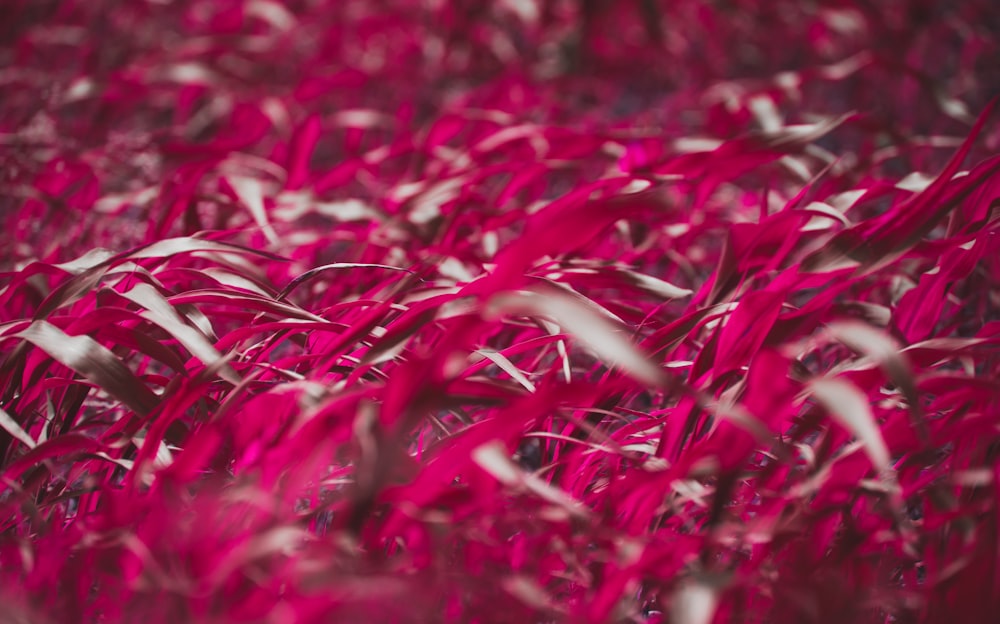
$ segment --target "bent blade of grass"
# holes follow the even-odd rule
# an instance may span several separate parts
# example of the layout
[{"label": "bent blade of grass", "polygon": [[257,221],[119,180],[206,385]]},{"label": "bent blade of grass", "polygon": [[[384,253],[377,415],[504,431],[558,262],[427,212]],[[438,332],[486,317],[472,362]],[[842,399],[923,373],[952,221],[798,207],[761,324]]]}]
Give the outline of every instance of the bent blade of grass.
[{"label": "bent blade of grass", "polygon": [[34,321],[28,328],[14,335],[28,341],[44,351],[55,360],[73,370],[125,404],[139,415],[146,415],[153,411],[160,399],[136,377],[111,351],[88,336],[71,336],[46,321]]},{"label": "bent blade of grass", "polygon": [[618,272],[624,276],[639,288],[664,299],[673,299],[686,297],[693,294],[692,289],[682,288],[654,276],[645,274],[629,269],[618,269]]},{"label": "bent blade of grass", "polygon": [[80,258],[67,264],[66,270],[73,273],[73,277],[52,290],[33,315],[33,320],[42,320],[57,310],[78,300],[85,295],[95,290],[111,267],[133,260],[163,258],[199,252],[211,252],[256,255],[272,261],[285,261],[281,256],[231,243],[220,242],[193,237],[177,237],[162,240],[108,257],[101,253],[86,254]]},{"label": "bent blade of grass", "polygon": [[499,352],[485,349],[481,349],[474,352],[492,361],[498,367],[505,372],[526,389],[530,392],[535,392],[535,386],[509,359]]},{"label": "bent blade of grass", "polygon": [[[173,306],[153,287],[145,283],[141,283],[121,295],[147,310],[141,315],[162,328],[175,338],[196,357],[206,365],[210,365],[222,359],[222,356],[201,332],[187,324]],[[220,368],[220,377],[237,386],[243,380],[230,366],[225,365]]]},{"label": "bent blade of grass", "polygon": [[21,442],[30,449],[34,449],[37,445],[35,441],[21,426],[13,417],[0,407],[0,427],[7,431],[11,436]]},{"label": "bent blade of grass", "polygon": [[247,310],[253,310],[272,315],[283,320],[298,319],[319,323],[330,323],[326,319],[294,305],[281,302],[268,297],[256,296],[246,293],[223,289],[204,289],[206,290],[191,291],[169,296],[168,301],[176,307],[187,304],[217,304],[243,308]]},{"label": "bent blade of grass", "polygon": [[664,387],[668,380],[667,374],[649,359],[626,336],[625,328],[617,325],[570,296],[557,292],[519,291],[495,295],[486,308],[495,313],[542,317],[553,321],[601,358],[609,367],[618,367],[637,380],[650,387]]},{"label": "bent blade of grass", "polygon": [[359,268],[374,268],[405,272],[409,274],[416,274],[412,270],[385,264],[367,263],[351,263],[337,262],[315,267],[296,277],[281,291],[277,297],[280,300],[286,298],[292,291],[303,283],[324,272],[331,270]]},{"label": "bent blade of grass", "polygon": [[76,259],[62,263],[52,265],[74,275],[77,275],[83,272],[101,264],[113,257],[114,254],[108,250],[100,248],[96,248],[89,251]]}]

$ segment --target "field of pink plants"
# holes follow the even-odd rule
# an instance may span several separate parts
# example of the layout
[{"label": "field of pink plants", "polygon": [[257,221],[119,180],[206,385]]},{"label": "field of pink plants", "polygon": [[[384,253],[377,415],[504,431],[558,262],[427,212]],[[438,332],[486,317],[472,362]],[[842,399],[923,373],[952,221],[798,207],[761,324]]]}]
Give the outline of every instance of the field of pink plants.
[{"label": "field of pink plants", "polygon": [[688,624],[993,623],[1000,617],[1000,117],[1000,9],[987,0],[3,0],[0,48],[0,623],[639,623]]}]

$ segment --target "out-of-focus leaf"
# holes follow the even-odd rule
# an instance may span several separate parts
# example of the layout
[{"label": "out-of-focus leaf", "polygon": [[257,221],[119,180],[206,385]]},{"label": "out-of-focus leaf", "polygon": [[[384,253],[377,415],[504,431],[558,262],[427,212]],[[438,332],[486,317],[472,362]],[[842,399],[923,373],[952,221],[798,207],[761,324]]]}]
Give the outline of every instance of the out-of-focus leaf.
[{"label": "out-of-focus leaf", "polygon": [[306,182],[309,172],[309,158],[319,138],[321,130],[321,122],[318,116],[310,116],[296,131],[289,148],[289,155],[287,168],[288,172],[286,187],[291,190],[297,190]]},{"label": "out-of-focus leaf", "polygon": [[889,379],[900,388],[909,403],[911,411],[919,412],[919,404],[912,371],[906,358],[899,349],[895,341],[883,332],[864,323],[843,321],[827,325],[826,332],[853,350],[866,356],[882,367]]},{"label": "out-of-focus leaf", "polygon": [[810,392],[827,410],[830,415],[842,426],[849,431],[862,442],[873,465],[880,474],[890,469],[890,454],[876,422],[867,397],[854,385],[840,378],[821,378],[809,382],[808,387]]},{"label": "out-of-focus leaf", "polygon": [[472,460],[485,471],[501,482],[508,486],[520,486],[529,490],[544,500],[561,507],[575,516],[585,518],[589,516],[584,507],[565,492],[530,474],[526,474],[510,459],[504,446],[500,441],[494,441],[482,445],[472,450]]},{"label": "out-of-focus leaf", "polygon": [[254,178],[239,176],[231,176],[229,181],[240,200],[248,209],[254,220],[264,233],[272,245],[276,245],[278,241],[278,236],[268,217],[264,199],[264,186],[262,182]]},{"label": "out-of-focus leaf", "polygon": [[689,581],[681,585],[671,596],[670,622],[680,624],[710,624],[713,620],[719,601],[718,590],[703,582],[695,581]]}]

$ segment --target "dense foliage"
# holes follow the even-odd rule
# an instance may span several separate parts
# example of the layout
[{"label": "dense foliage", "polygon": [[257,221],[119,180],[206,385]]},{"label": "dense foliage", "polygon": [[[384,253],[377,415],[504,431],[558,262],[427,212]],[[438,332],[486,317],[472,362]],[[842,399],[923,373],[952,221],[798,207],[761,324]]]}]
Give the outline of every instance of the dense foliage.
[{"label": "dense foliage", "polygon": [[993,622],[1000,608],[1000,124],[989,100],[1000,88],[1000,15],[993,0],[5,0],[0,43],[0,623],[644,622],[715,623]]}]

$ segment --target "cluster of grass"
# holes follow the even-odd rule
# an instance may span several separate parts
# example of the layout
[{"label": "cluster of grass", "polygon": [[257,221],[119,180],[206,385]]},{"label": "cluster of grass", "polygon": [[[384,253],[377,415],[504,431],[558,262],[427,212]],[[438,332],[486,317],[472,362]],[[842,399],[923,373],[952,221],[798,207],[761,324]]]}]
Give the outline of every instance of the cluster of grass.
[{"label": "cluster of grass", "polygon": [[646,622],[650,624],[992,622],[1000,611],[1000,134],[990,99],[999,87],[1000,17],[992,0],[496,0],[5,0],[0,44],[0,623]]}]

